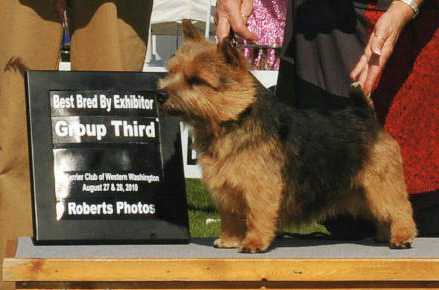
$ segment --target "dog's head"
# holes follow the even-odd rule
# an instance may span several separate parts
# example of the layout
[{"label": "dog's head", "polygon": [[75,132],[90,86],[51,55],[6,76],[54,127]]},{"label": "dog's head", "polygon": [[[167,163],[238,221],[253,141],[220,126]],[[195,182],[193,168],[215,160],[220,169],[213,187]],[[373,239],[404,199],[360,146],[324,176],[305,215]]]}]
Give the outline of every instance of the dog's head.
[{"label": "dog's head", "polygon": [[217,123],[237,119],[240,113],[244,111],[254,100],[255,92],[253,80],[247,69],[247,61],[236,48],[232,46],[230,40],[225,40],[217,45],[206,41],[202,35],[192,24],[189,20],[183,20],[184,44],[167,63],[168,75],[159,81],[159,88],[162,104],[162,109],[168,112],[182,116],[188,121],[205,120]]}]

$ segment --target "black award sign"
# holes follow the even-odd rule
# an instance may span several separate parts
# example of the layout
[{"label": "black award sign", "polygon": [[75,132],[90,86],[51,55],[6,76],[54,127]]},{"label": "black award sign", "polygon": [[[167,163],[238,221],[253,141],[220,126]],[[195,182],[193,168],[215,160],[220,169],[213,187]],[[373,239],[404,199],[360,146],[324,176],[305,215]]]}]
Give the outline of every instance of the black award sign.
[{"label": "black award sign", "polygon": [[27,74],[28,123],[31,166],[34,230],[34,240],[36,244],[94,243],[186,242],[189,238],[187,211],[178,121],[174,118],[161,116],[156,99],[156,83],[163,73],[91,72],[56,72],[32,71]]}]

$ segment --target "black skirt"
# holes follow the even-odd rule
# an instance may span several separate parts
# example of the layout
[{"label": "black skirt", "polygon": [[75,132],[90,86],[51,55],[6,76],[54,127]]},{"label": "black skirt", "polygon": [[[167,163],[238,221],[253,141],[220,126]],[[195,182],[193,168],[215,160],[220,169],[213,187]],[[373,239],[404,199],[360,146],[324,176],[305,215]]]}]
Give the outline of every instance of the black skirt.
[{"label": "black skirt", "polygon": [[294,0],[289,2],[287,21],[284,46],[281,53],[281,63],[278,82],[277,95],[285,103],[301,108],[320,107],[328,109],[348,103],[349,89],[352,82],[349,75],[361,56],[368,41],[370,27],[363,17],[367,9],[386,10],[390,2],[386,0],[371,4],[371,1],[351,0]]}]

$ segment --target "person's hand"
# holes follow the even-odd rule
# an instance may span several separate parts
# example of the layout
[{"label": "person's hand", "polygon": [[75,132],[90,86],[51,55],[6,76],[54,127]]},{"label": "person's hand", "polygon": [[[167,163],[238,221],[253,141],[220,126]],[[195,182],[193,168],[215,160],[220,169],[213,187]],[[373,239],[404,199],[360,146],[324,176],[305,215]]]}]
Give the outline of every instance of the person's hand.
[{"label": "person's hand", "polygon": [[392,53],[400,33],[408,22],[412,19],[414,12],[409,6],[399,1],[394,1],[386,12],[380,17],[375,26],[364,52],[359,61],[351,73],[352,80],[358,82],[366,95],[370,95],[374,88],[379,77],[383,70],[385,65]]},{"label": "person's hand", "polygon": [[251,41],[257,41],[257,35],[249,31],[246,25],[247,18],[251,14],[253,7],[253,0],[217,0],[215,17],[216,25],[216,35],[219,41],[223,40],[225,38],[229,35],[231,29],[240,36],[245,39]]}]

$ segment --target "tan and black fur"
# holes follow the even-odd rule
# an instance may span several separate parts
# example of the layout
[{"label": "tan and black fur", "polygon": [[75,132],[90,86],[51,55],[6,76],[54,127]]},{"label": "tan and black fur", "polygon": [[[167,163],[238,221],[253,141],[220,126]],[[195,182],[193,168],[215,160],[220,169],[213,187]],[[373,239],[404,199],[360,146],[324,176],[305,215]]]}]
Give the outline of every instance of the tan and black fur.
[{"label": "tan and black fur", "polygon": [[296,110],[280,103],[252,77],[248,71],[244,57],[226,40],[217,45],[205,41],[189,22],[184,22],[185,43],[168,62],[169,75],[160,81],[159,86],[166,97],[161,109],[181,116],[194,127],[195,143],[203,173],[203,180],[211,194],[221,216],[221,234],[214,244],[221,248],[238,248],[242,251],[254,253],[267,250],[280,227],[287,223],[301,224],[313,221],[321,221],[328,217],[346,213],[371,219],[378,224],[378,239],[389,241],[391,247],[400,248],[410,247],[416,235],[416,230],[404,180],[399,147],[392,137],[383,131],[376,119],[373,110],[357,88],[352,104],[335,111]]}]

